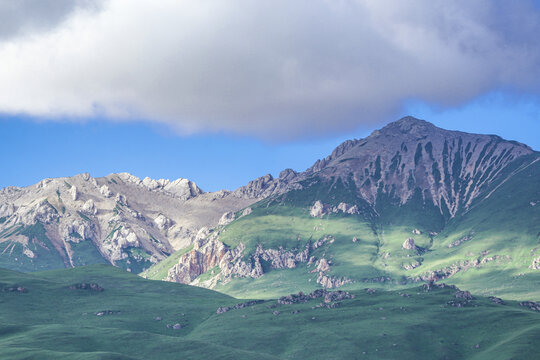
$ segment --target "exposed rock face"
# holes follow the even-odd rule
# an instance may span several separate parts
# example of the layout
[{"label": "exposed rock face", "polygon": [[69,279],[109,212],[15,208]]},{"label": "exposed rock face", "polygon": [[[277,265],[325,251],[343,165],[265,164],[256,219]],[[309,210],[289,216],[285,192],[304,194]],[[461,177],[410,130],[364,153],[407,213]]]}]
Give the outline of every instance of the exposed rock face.
[{"label": "exposed rock face", "polygon": [[158,227],[161,231],[164,231],[170,228],[173,224],[172,220],[168,218],[164,215],[163,214],[159,214],[154,220],[154,221]]},{"label": "exposed rock face", "polygon": [[17,211],[13,215],[14,219],[13,220],[14,223],[21,223],[25,225],[33,225],[39,222],[46,224],[50,224],[54,222],[59,218],[58,211],[49,203],[47,199],[43,199],[33,205],[27,206],[23,206],[19,207]]},{"label": "exposed rock face", "polygon": [[71,186],[70,190],[69,191],[72,200],[75,201],[77,200],[78,196],[77,188],[75,186]]},{"label": "exposed rock face", "polygon": [[351,205],[341,202],[342,203],[338,204],[337,208],[333,209],[332,208],[333,212],[338,212],[340,211],[347,214],[358,214],[359,212],[357,205]]},{"label": "exposed rock face", "polygon": [[415,261],[409,264],[404,264],[403,267],[406,270],[411,270],[416,268],[422,265],[421,264],[421,263],[417,261]]},{"label": "exposed rock face", "polygon": [[244,209],[241,214],[241,217],[247,216],[247,215],[251,214],[253,210],[251,209],[253,208],[249,207],[245,209]]},{"label": "exposed rock face", "polygon": [[216,312],[218,314],[222,314],[231,310],[240,309],[253,306],[261,303],[265,301],[262,300],[254,300],[246,302],[237,304],[233,306],[229,307],[219,307]]},{"label": "exposed rock face", "polygon": [[355,296],[345,291],[328,291],[325,289],[318,289],[309,294],[304,294],[302,291],[297,294],[293,294],[286,296],[280,297],[278,300],[278,304],[283,305],[290,305],[300,303],[304,303],[314,299],[323,298],[325,303],[329,303],[342,301],[348,299],[353,299]]},{"label": "exposed rock face", "polygon": [[14,214],[16,210],[16,209],[13,203],[8,203],[0,205],[0,217],[8,217]]},{"label": "exposed rock face", "polygon": [[329,270],[330,270],[330,266],[327,260],[323,258],[319,260],[316,269],[316,271],[321,272],[325,272]]},{"label": "exposed rock face", "polygon": [[[298,263],[307,263],[310,259],[310,252],[313,246],[309,240],[302,250],[287,250],[280,247],[276,249],[266,249],[260,244],[250,256],[248,261],[243,261],[245,246],[241,243],[233,250],[214,238],[196,241],[193,250],[183,255],[176,264],[170,269],[166,280],[184,283],[202,285],[194,281],[197,277],[216,267],[220,270],[213,279],[203,285],[211,288],[219,281],[228,282],[233,276],[257,278],[265,275],[260,261],[268,263],[272,269],[294,269]],[[319,272],[317,282],[327,288],[335,288],[351,282],[351,279],[329,276],[330,264],[325,258],[317,261],[316,268],[311,272]]]},{"label": "exposed rock face", "polygon": [[415,244],[415,242],[413,238],[407,238],[402,245],[402,248],[408,250],[414,250],[417,248]]},{"label": "exposed rock face", "polygon": [[112,193],[107,185],[104,185],[100,187],[100,192],[104,197],[108,198],[112,196]]},{"label": "exposed rock face", "polygon": [[464,236],[448,245],[449,248],[455,247],[460,245],[464,242],[471,240],[474,236],[474,232],[472,232],[465,236]]},{"label": "exposed rock face", "polygon": [[455,294],[455,298],[460,299],[469,300],[473,300],[473,298],[470,292],[468,291],[457,291]]},{"label": "exposed rock face", "polygon": [[96,238],[97,233],[94,224],[83,220],[79,218],[80,219],[74,219],[68,222],[68,221],[63,222],[59,227],[60,233],[64,240],[77,243],[85,239],[89,239]]},{"label": "exposed rock face", "polygon": [[234,221],[235,217],[235,213],[230,211],[223,214],[218,223],[218,225],[223,226],[224,226]]},{"label": "exposed rock face", "polygon": [[82,212],[87,214],[90,215],[96,215],[97,211],[94,201],[92,199],[88,199],[84,204],[81,210],[82,210]]},{"label": "exposed rock face", "polygon": [[528,301],[522,301],[524,302],[520,302],[520,306],[526,307],[530,309],[531,310],[535,311],[540,312],[540,304],[536,302]]},{"label": "exposed rock face", "polygon": [[310,209],[310,215],[313,217],[321,217],[328,214],[333,213],[338,213],[340,212],[348,214],[358,214],[359,212],[357,205],[350,205],[346,203],[342,202],[337,205],[339,206],[331,206],[323,203],[319,200],[317,200]]},{"label": "exposed rock face", "polygon": [[246,198],[265,198],[272,195],[280,194],[293,189],[300,189],[303,187],[296,181],[300,180],[298,173],[291,169],[286,169],[280,173],[279,178],[275,179],[269,174],[256,179],[248,183],[248,185],[241,187],[232,193],[236,196]]},{"label": "exposed rock face", "polygon": [[318,277],[317,279],[317,283],[321,284],[323,287],[328,288],[336,288],[352,282],[353,281],[345,277],[337,277],[329,276],[322,272],[320,272]]},{"label": "exposed rock face", "polygon": [[167,280],[188,284],[200,275],[217,266],[221,269],[220,275],[226,278],[234,274],[243,277],[250,277],[257,278],[263,275],[262,267],[259,261],[252,265],[241,260],[245,246],[240,243],[236,248],[231,249],[221,242],[216,240],[211,240],[206,242],[200,241],[195,242],[193,250],[183,255],[175,266],[169,270]]},{"label": "exposed rock face", "polygon": [[319,200],[318,199],[310,209],[310,215],[313,217],[321,217],[326,214],[327,214],[327,209],[326,209],[324,204]]},{"label": "exposed rock face", "polygon": [[275,269],[284,269],[288,268],[290,269],[295,268],[297,262],[306,262],[309,254],[309,243],[308,246],[302,251],[295,254],[294,252],[285,250],[283,248],[275,249],[263,249],[262,245],[259,245],[256,250],[254,256],[261,259],[271,263],[271,267]]},{"label": "exposed rock face", "polygon": [[540,269],[540,257],[536,257],[538,258],[534,258],[530,267],[532,269],[536,270]]},{"label": "exposed rock face", "polygon": [[[95,260],[96,255],[101,255],[111,264],[139,270],[163,259],[176,249],[188,246],[196,240],[200,229],[216,226],[222,214],[228,211],[234,212],[244,209],[246,214],[250,211],[248,206],[259,199],[236,197],[226,190],[215,193],[205,193],[189,180],[179,179],[174,181],[164,180],[140,179],[127,173],[115,174],[96,179],[85,173],[68,178],[46,179],[34,185],[24,188],[9,187],[0,190],[0,232],[10,228],[15,230],[8,233],[0,242],[9,242],[9,249],[17,248],[19,252],[5,251],[0,256],[12,258],[15,265],[18,255],[32,260],[29,270],[40,268],[66,266],[70,267],[85,263],[88,256]],[[42,257],[39,249],[57,254],[60,258],[53,266]],[[93,255],[78,253],[81,248],[96,248]],[[38,251],[28,245],[29,241],[40,241]],[[83,247],[75,245],[84,241],[90,242]],[[45,237],[51,242],[45,244]]]},{"label": "exposed rock face", "polygon": [[473,260],[464,260],[443,268],[435,271],[430,271],[425,274],[411,279],[411,280],[416,281],[437,281],[451,277],[457,273],[461,271],[465,271],[472,268],[480,267],[490,262],[499,261],[511,261],[510,257],[507,255],[494,255],[494,256],[478,258]]},{"label": "exposed rock face", "polygon": [[108,257],[113,261],[121,260],[127,258],[128,254],[122,250],[131,247],[140,247],[139,239],[136,233],[132,229],[125,227],[123,227],[118,230],[114,231],[111,238],[104,241],[102,248],[109,256]]},{"label": "exposed rock face", "polygon": [[117,194],[114,199],[117,205],[126,206],[128,206],[128,202],[126,196],[122,194],[118,193]]},{"label": "exposed rock face", "polygon": [[296,180],[305,179],[315,175],[323,179],[334,179],[338,177],[348,182],[351,174],[360,196],[370,204],[374,204],[379,193],[395,196],[402,205],[412,198],[417,188],[425,200],[453,217],[461,207],[465,209],[481,194],[483,189],[495,179],[507,165],[517,158],[532,153],[532,149],[525,145],[504,140],[497,136],[471,134],[440,129],[427,122],[410,117],[406,117],[384,127],[364,139],[346,141],[335,149],[331,155],[324,159],[319,160],[305,172],[297,175]]}]

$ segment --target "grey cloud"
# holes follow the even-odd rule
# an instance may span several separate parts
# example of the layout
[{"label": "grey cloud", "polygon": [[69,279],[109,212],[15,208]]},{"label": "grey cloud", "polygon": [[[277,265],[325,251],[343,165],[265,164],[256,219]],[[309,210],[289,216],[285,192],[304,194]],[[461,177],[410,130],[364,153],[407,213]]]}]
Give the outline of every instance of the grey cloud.
[{"label": "grey cloud", "polygon": [[101,1],[83,0],[0,0],[0,40],[37,32],[47,31],[59,25],[73,12],[79,9],[89,9],[96,10],[101,6]]},{"label": "grey cloud", "polygon": [[56,30],[40,39],[13,44],[0,50],[0,62],[10,65],[9,71],[0,69],[0,95],[0,112],[25,112],[39,116],[76,118],[98,115],[120,120],[144,119],[165,123],[182,133],[225,131],[280,140],[340,133],[368,124],[386,121],[396,115],[407,100],[418,99],[442,106],[455,106],[490,91],[504,89],[539,94],[540,47],[536,38],[540,30],[540,15],[530,2],[486,1],[443,1],[297,0],[247,1],[239,0],[163,1],[159,2],[112,0],[97,14],[74,15]]}]

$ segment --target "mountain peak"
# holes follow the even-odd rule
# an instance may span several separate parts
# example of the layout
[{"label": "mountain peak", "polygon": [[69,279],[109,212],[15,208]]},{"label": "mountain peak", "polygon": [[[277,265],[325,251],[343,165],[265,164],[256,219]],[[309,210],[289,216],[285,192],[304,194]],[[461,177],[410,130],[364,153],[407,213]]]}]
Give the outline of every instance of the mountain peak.
[{"label": "mountain peak", "polygon": [[410,134],[416,135],[421,134],[435,130],[437,127],[431,123],[411,116],[407,116],[395,121],[390,123],[381,129],[373,132],[371,136],[387,135]]}]

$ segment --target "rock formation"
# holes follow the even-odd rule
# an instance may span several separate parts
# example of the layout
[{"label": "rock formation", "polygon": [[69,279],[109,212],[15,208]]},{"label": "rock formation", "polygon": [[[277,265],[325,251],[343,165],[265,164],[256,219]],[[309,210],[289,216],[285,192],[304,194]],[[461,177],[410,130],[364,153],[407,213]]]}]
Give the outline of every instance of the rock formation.
[{"label": "rock formation", "polygon": [[402,245],[402,248],[408,250],[414,250],[417,248],[415,244],[415,242],[413,238],[409,238],[405,240]]}]

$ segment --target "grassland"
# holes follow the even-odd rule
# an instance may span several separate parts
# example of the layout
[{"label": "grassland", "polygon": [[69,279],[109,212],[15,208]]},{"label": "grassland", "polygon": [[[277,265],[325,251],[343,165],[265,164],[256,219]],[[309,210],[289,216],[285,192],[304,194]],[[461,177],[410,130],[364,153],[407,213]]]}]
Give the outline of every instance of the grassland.
[{"label": "grassland", "polygon": [[[540,335],[540,314],[508,300],[503,306],[479,296],[461,308],[450,306],[447,302],[455,300],[455,290],[447,288],[425,292],[421,286],[404,291],[378,291],[372,295],[363,290],[354,291],[355,298],[342,301],[339,307],[332,309],[318,307],[320,299],[298,304],[280,305],[273,299],[256,305],[216,315],[217,307],[235,305],[241,301],[209,290],[178,284],[147,280],[106,265],[91,266],[26,274],[0,269],[0,288],[5,289],[17,285],[26,288],[27,292],[0,291],[0,359],[177,359],[181,358],[198,359],[410,359],[426,358],[435,359],[516,359],[527,358],[536,351],[536,341]],[[105,291],[71,290],[69,285],[84,283],[99,283]],[[182,324],[182,329],[174,330],[166,324]],[[112,314],[100,316],[95,315],[108,309]]]}]

